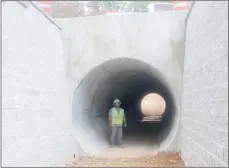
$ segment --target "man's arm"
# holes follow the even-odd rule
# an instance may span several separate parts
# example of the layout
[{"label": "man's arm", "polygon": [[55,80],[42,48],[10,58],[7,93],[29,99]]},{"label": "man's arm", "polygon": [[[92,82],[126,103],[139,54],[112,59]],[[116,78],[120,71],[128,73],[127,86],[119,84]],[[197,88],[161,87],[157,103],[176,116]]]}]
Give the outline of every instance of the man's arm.
[{"label": "man's arm", "polygon": [[112,110],[110,109],[109,113],[108,120],[110,127],[112,125],[111,122],[112,124],[111,120]]},{"label": "man's arm", "polygon": [[124,111],[124,126],[127,126],[126,118],[125,113]]}]

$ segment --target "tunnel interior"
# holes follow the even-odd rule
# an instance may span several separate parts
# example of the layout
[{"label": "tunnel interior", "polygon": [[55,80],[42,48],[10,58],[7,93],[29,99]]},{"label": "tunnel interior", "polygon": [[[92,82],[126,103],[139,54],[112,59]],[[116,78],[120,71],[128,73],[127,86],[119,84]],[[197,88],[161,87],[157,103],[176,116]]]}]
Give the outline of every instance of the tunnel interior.
[{"label": "tunnel interior", "polygon": [[[79,142],[87,145],[88,150],[93,150],[100,148],[109,146],[109,137],[110,131],[108,121],[108,113],[113,104],[114,99],[118,99],[122,102],[121,106],[125,111],[127,126],[123,130],[123,143],[127,146],[140,146],[153,149],[158,150],[165,140],[171,137],[172,132],[171,131],[174,125],[177,109],[173,94],[170,88],[163,78],[162,74],[148,64],[138,60],[127,58],[123,59],[118,59],[110,60],[96,67],[88,73],[76,88],[73,98],[73,102],[72,117],[74,126],[77,133],[76,137]],[[161,122],[154,123],[146,122],[140,122],[143,116],[140,106],[141,100],[149,93],[157,93],[164,98],[166,105],[165,111],[163,114]]]}]

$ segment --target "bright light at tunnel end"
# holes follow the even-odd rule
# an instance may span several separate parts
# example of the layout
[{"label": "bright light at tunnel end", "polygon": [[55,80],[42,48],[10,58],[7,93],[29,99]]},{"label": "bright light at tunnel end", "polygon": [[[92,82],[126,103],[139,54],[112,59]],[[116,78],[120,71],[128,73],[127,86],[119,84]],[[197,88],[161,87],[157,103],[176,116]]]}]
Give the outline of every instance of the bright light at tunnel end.
[{"label": "bright light at tunnel end", "polygon": [[162,96],[156,93],[149,93],[142,98],[140,106],[141,106],[141,111],[143,115],[141,122],[160,122],[163,115],[165,111],[166,105],[166,103]]}]

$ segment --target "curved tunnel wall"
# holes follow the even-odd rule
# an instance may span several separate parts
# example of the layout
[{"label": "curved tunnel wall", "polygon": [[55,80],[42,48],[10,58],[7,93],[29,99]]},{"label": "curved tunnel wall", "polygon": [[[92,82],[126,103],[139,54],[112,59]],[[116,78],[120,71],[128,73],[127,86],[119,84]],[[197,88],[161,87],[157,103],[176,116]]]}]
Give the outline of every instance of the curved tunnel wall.
[{"label": "curved tunnel wall", "polygon": [[[179,112],[178,104],[175,99],[174,93],[167,84],[162,74],[148,64],[132,58],[119,58],[117,59],[110,60],[100,65],[88,73],[77,87],[73,97],[73,122],[75,127],[76,137],[80,144],[86,144],[84,150],[89,154],[93,154],[108,146],[109,142],[109,129],[107,119],[109,110],[112,106],[113,100],[117,98],[122,101],[122,106],[125,110],[128,126],[124,131],[129,139],[129,143],[135,144],[136,147],[141,146],[147,147],[153,150],[166,149],[170,144],[176,133],[171,131],[171,129],[177,126],[178,122],[175,117],[177,117]],[[149,124],[145,123],[140,123],[141,116],[140,103],[141,99],[147,94],[152,92],[157,93],[164,97],[167,105],[167,109],[164,114],[162,123]],[[140,136],[141,137],[140,141],[134,140]]]}]

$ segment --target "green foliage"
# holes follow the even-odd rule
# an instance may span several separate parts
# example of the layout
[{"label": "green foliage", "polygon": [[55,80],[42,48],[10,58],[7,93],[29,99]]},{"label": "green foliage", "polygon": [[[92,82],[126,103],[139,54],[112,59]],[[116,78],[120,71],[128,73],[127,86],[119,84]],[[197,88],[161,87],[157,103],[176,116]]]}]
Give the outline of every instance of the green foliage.
[{"label": "green foliage", "polygon": [[127,12],[134,12],[147,11],[147,8],[150,3],[167,2],[172,2],[170,1],[89,1],[87,5],[89,8],[95,10],[93,11],[105,10],[103,11],[120,12],[124,11]]}]

